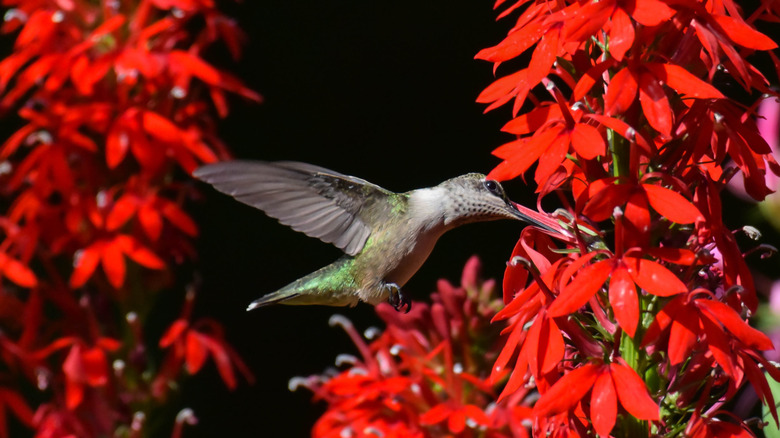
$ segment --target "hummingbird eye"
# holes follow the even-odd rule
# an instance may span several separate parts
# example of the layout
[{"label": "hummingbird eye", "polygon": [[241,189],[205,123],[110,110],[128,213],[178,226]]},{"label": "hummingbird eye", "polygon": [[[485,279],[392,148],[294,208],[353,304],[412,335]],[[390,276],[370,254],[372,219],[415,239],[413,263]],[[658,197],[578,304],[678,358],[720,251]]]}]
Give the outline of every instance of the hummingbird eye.
[{"label": "hummingbird eye", "polygon": [[484,183],[485,188],[490,192],[495,195],[500,197],[502,196],[502,192],[501,187],[496,181],[490,180],[486,180]]}]

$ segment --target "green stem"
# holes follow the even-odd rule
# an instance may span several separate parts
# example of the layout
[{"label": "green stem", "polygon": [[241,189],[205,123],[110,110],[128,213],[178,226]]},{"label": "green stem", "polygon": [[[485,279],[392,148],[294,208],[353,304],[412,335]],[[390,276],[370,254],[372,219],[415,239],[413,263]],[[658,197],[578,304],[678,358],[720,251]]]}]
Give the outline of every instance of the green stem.
[{"label": "green stem", "polygon": [[[641,359],[641,352],[638,347],[639,337],[633,339],[624,332],[622,332],[620,342],[620,354],[627,364],[641,376],[644,374],[639,370]],[[629,414],[623,415],[623,436],[641,438],[648,437],[648,425],[646,421],[638,419]]]},{"label": "green stem", "polygon": [[607,130],[607,136],[610,153],[612,157],[612,172],[614,177],[626,176],[629,172],[629,153],[630,149],[624,139],[611,130]]}]

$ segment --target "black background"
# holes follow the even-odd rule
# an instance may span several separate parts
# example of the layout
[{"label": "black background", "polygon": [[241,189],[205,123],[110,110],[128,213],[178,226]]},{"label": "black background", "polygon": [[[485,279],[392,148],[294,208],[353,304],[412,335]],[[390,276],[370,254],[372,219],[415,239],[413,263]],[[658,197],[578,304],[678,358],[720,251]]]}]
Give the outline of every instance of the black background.
[{"label": "black background", "polygon": [[[260,105],[238,103],[219,131],[237,157],[268,160],[287,159],[309,162],[363,178],[396,192],[434,185],[450,177],[473,171],[486,173],[499,162],[489,151],[511,138],[498,130],[510,118],[508,110],[483,115],[484,106],[474,103],[478,93],[494,79],[491,64],[472,59],[480,49],[496,44],[506,34],[510,21],[496,24],[491,2],[399,1],[251,1],[230,10],[249,36],[244,58],[234,70],[266,100]],[[258,381],[231,392],[224,389],[213,368],[190,379],[183,389],[181,404],[193,408],[200,423],[185,436],[306,436],[325,405],[312,403],[309,391],[288,392],[288,378],[323,372],[340,352],[357,352],[342,330],[327,326],[329,316],[338,312],[352,319],[360,331],[379,322],[369,305],[347,308],[278,306],[245,313],[247,303],[337,259],[341,251],[276,223],[259,212],[202,186],[207,198],[195,207],[201,230],[198,267],[203,282],[195,314],[213,316],[227,324],[227,335],[254,373]],[[426,264],[404,289],[416,299],[424,301],[440,276],[458,283],[462,266],[472,253],[482,256],[487,276],[499,277],[522,227],[521,223],[495,222],[465,227],[444,235]],[[519,184],[508,185],[509,195],[518,202],[533,203],[532,189]]]}]

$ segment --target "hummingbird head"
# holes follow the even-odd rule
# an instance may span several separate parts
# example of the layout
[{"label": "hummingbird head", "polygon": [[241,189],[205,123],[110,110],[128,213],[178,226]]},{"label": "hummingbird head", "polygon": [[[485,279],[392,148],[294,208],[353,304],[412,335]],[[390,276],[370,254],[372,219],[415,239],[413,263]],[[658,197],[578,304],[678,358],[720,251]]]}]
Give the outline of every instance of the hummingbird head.
[{"label": "hummingbird head", "polygon": [[438,187],[442,188],[446,198],[445,225],[459,226],[466,223],[504,219],[515,219],[528,220],[525,216],[520,213],[513,202],[507,197],[503,188],[500,183],[494,180],[487,179],[484,174],[476,173],[470,173],[444,181]]}]

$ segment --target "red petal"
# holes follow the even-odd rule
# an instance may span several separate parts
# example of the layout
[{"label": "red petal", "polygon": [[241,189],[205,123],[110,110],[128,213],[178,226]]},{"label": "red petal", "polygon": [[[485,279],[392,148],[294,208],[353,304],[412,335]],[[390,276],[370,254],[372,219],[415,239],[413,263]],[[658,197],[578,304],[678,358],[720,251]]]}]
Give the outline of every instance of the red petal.
[{"label": "red petal", "polygon": [[106,351],[110,352],[114,352],[122,346],[121,342],[112,338],[104,337],[99,337],[95,343],[96,346]]},{"label": "red petal", "polygon": [[490,418],[477,406],[470,404],[462,407],[462,410],[466,417],[472,420],[481,426],[490,426]]},{"label": "red petal", "polygon": [[685,306],[682,311],[676,313],[672,321],[669,336],[668,346],[670,363],[676,365],[681,363],[689,358],[691,351],[698,339],[699,325],[698,323],[699,319],[689,306]]},{"label": "red petal", "polygon": [[119,122],[115,122],[110,129],[106,138],[106,162],[109,168],[113,169],[120,164],[126,155],[130,144],[130,139],[128,133],[124,130],[129,129]]},{"label": "red petal", "polygon": [[491,152],[491,154],[503,160],[505,160],[511,157],[515,154],[522,149],[527,142],[528,138],[523,138],[504,144],[498,147]]},{"label": "red petal", "polygon": [[651,126],[657,131],[667,137],[671,136],[672,122],[672,114],[668,99],[662,86],[652,75],[645,73],[640,75],[639,90],[639,95],[640,103],[646,118]]},{"label": "red petal", "polygon": [[[773,394],[767,380],[767,374],[760,369],[756,363],[749,359],[744,360],[744,369],[746,377],[748,378],[759,397],[770,411],[775,421],[775,425],[779,423]],[[753,437],[750,433],[747,437]]]},{"label": "red petal", "polygon": [[[491,371],[490,381],[493,382],[498,378],[504,376],[504,370],[510,359],[515,356],[516,350],[519,343],[526,333],[523,329],[523,324],[519,324],[513,323],[510,334],[502,348],[501,352],[494,362],[493,368]],[[525,374],[525,370],[523,370],[520,374]],[[514,371],[518,371],[516,366]],[[506,393],[514,392],[510,390]]]},{"label": "red petal", "polygon": [[660,81],[676,91],[689,97],[693,97],[701,99],[721,98],[725,97],[720,92],[711,85],[690,73],[682,67],[672,64],[650,63],[644,66]]},{"label": "red petal", "polygon": [[609,184],[590,198],[584,208],[582,214],[594,221],[599,222],[612,217],[615,207],[623,205],[627,202],[631,193],[636,187],[631,184]]},{"label": "red petal", "polygon": [[181,337],[182,333],[190,326],[187,320],[182,319],[178,319],[174,321],[165,333],[160,339],[158,344],[161,348],[165,348],[173,344],[177,340]]},{"label": "red petal", "polygon": [[82,362],[84,367],[86,382],[88,385],[93,387],[105,385],[108,380],[108,361],[104,351],[98,347],[93,347],[82,352]]},{"label": "red petal", "polygon": [[166,263],[150,250],[139,243],[135,239],[130,236],[121,236],[116,240],[119,240],[123,251],[130,258],[137,263],[151,269],[163,269]]},{"label": "red petal", "polygon": [[196,374],[204,364],[207,357],[208,350],[205,345],[204,340],[205,336],[194,331],[190,331],[186,333],[185,342],[185,358],[187,367],[187,371],[191,374]]},{"label": "red petal", "polygon": [[157,241],[161,235],[163,224],[160,214],[151,203],[147,202],[138,210],[138,218],[147,236],[153,241]]},{"label": "red petal", "polygon": [[774,349],[772,341],[763,333],[749,326],[747,322],[742,319],[735,310],[723,303],[715,301],[702,299],[694,301],[698,307],[707,311],[718,321],[724,326],[741,341],[745,344],[751,347],[762,351]]},{"label": "red petal", "polygon": [[557,136],[562,128],[556,126],[556,128],[539,131],[532,137],[513,155],[501,163],[488,174],[487,178],[502,181],[514,178],[524,173],[539,157]]},{"label": "red petal", "polygon": [[517,88],[522,86],[527,83],[527,70],[522,70],[512,74],[498,79],[492,83],[481,92],[476,101],[480,103],[487,103],[496,102],[496,104],[491,105],[489,109],[503,104],[510,100],[516,93]]},{"label": "red petal", "polygon": [[741,370],[738,370],[735,361],[738,357],[734,353],[729,344],[729,337],[723,329],[715,322],[711,320],[708,314],[703,313],[700,321],[706,335],[708,348],[717,362],[722,367],[724,372],[729,375],[732,379],[737,380],[741,379]]},{"label": "red petal", "polygon": [[222,343],[208,336],[203,336],[202,339],[211,353],[212,357],[214,360],[218,371],[225,385],[230,389],[235,389],[237,385],[237,382],[228,351]]},{"label": "red petal", "polygon": [[109,243],[104,247],[101,258],[103,269],[109,281],[113,287],[117,289],[121,288],[125,277],[126,267],[123,253],[119,244],[115,241]]},{"label": "red petal", "polygon": [[137,206],[137,198],[133,195],[125,194],[114,204],[106,220],[106,227],[109,231],[113,231],[124,225],[135,213]]},{"label": "red petal", "polygon": [[197,225],[195,223],[179,206],[172,202],[165,202],[162,208],[162,213],[168,221],[185,233],[191,236],[196,236],[198,233]]},{"label": "red petal", "polygon": [[4,160],[11,156],[28,138],[32,133],[36,131],[37,126],[31,123],[19,129],[9,136],[5,141],[0,149],[0,159]]},{"label": "red petal", "polygon": [[523,345],[524,349],[528,348],[528,361],[534,376],[540,376],[555,369],[563,357],[565,347],[562,335],[560,331],[552,319],[543,313],[538,316],[529,330],[528,335]]},{"label": "red petal", "polygon": [[616,8],[612,14],[609,44],[609,54],[618,61],[622,61],[625,54],[633,44],[635,36],[634,26],[629,16],[620,8]]},{"label": "red petal", "polygon": [[474,58],[493,62],[497,62],[506,61],[519,55],[536,43],[543,35],[543,27],[541,18],[527,24],[516,31],[509,34],[505,39],[495,46],[481,50]]},{"label": "red petal", "polygon": [[448,420],[448,430],[455,434],[460,434],[464,430],[466,425],[465,422],[466,420],[464,412],[460,409],[454,409],[450,414]]},{"label": "red petal", "polygon": [[655,147],[649,143],[641,133],[637,132],[634,128],[623,121],[615,118],[597,114],[587,114],[586,117],[597,121],[608,128],[614,131],[630,142],[634,142],[639,146],[647,153],[651,155],[655,154]]},{"label": "red petal", "polygon": [[584,305],[593,295],[599,291],[610,274],[612,267],[612,260],[602,260],[586,267],[580,271],[573,281],[566,286],[549,308],[549,316],[554,317],[567,315],[576,311]]},{"label": "red petal", "polygon": [[551,122],[557,120],[562,120],[562,114],[560,106],[556,104],[544,104],[537,107],[525,114],[519,116],[506,123],[500,130],[518,135],[523,135],[535,132]]},{"label": "red petal", "polygon": [[692,265],[696,260],[696,254],[690,250],[678,248],[664,247],[662,248],[656,247],[646,249],[647,254],[671,263],[688,266]]},{"label": "red petal", "polygon": [[169,119],[159,114],[152,111],[145,110],[141,112],[142,118],[143,130],[149,135],[166,142],[173,143],[181,143],[184,136],[183,131]]},{"label": "red petal", "polygon": [[451,407],[448,403],[444,402],[440,403],[421,415],[419,419],[421,425],[433,425],[441,422],[447,418],[452,411]]},{"label": "red petal", "polygon": [[655,401],[651,398],[643,381],[637,373],[631,368],[623,364],[617,363],[611,363],[610,369],[620,403],[625,409],[637,419],[655,421],[660,420],[659,407]]},{"label": "red petal", "polygon": [[34,273],[27,265],[0,252],[0,270],[4,276],[19,286],[27,288],[32,288],[37,286],[37,279]]},{"label": "red petal", "polygon": [[606,115],[616,115],[623,114],[633,103],[636,97],[638,85],[633,72],[627,66],[615,74],[611,80],[604,98],[605,112]]},{"label": "red petal", "polygon": [[771,50],[779,47],[771,38],[751,27],[743,21],[735,18],[724,15],[716,15],[713,18],[733,42],[741,46],[757,50]]},{"label": "red petal", "polygon": [[94,272],[100,260],[100,255],[105,242],[98,242],[81,251],[76,258],[75,263],[75,268],[71,276],[69,283],[71,288],[78,288],[84,285]]},{"label": "red petal", "polygon": [[72,410],[76,408],[82,402],[84,393],[83,384],[74,381],[70,379],[65,379],[65,389],[66,407]]},{"label": "red petal", "polygon": [[641,345],[642,348],[657,342],[662,332],[666,330],[673,322],[678,312],[685,309],[685,296],[679,296],[668,303],[657,313],[655,318],[648,328],[643,337]]},{"label": "red petal", "polygon": [[197,56],[191,53],[179,50],[172,50],[169,54],[169,60],[173,68],[182,68],[186,73],[196,77],[210,85],[220,87],[249,99],[257,101],[261,100],[260,95],[245,87],[239,80],[227,73],[220,71]]},{"label": "red petal", "polygon": [[614,65],[614,59],[610,58],[607,60],[599,63],[590,68],[580,79],[575,86],[573,93],[573,101],[579,101],[592,89],[595,84],[602,81],[602,75],[606,70]]},{"label": "red petal", "polygon": [[[525,288],[529,273],[522,265],[507,263],[502,284],[504,304],[509,304],[513,299],[517,293]],[[512,253],[512,258],[523,249],[522,241],[519,239]],[[506,307],[500,311],[502,312]]]},{"label": "red petal", "polygon": [[575,4],[567,8],[567,12],[571,9],[571,13],[564,22],[564,37],[567,42],[581,42],[588,39],[602,28],[609,18],[614,10],[615,6],[615,1],[601,1],[597,2],[589,2],[583,6],[580,4]]},{"label": "red petal", "polygon": [[668,21],[676,12],[661,0],[629,0],[624,3],[627,12],[639,23],[645,26],[656,26]]},{"label": "red petal", "polygon": [[571,134],[571,144],[575,151],[583,158],[587,160],[593,159],[599,156],[604,156],[606,153],[606,144],[604,139],[598,130],[594,127],[590,125],[582,123],[576,123]]},{"label": "red petal", "polygon": [[94,41],[96,41],[110,33],[116,30],[125,23],[125,16],[122,14],[116,14],[104,21],[96,28],[91,32],[90,38]]},{"label": "red petal", "polygon": [[622,231],[623,239],[623,248],[630,247],[644,247],[648,246],[649,240],[649,234],[651,223],[651,217],[646,196],[643,191],[634,191],[630,195],[623,214],[625,221],[623,222],[624,226]]},{"label": "red petal", "polygon": [[79,344],[72,345],[72,346],[63,362],[62,367],[63,372],[68,380],[82,383],[86,378],[82,360],[82,353],[83,347]]},{"label": "red petal", "polygon": [[591,388],[598,377],[603,366],[588,363],[577,368],[567,373],[548,390],[544,393],[536,403],[534,407],[534,415],[541,417],[551,416],[561,413],[566,412],[575,407]]},{"label": "red petal", "polygon": [[545,151],[540,155],[534,178],[538,185],[542,186],[548,179],[566,160],[566,155],[569,149],[570,141],[570,134],[563,129],[559,129],[555,128],[550,129],[559,133],[547,146]]},{"label": "red petal", "polygon": [[591,400],[591,419],[595,430],[599,436],[608,437],[615,423],[617,415],[617,396],[610,372],[602,372],[596,380],[592,391]]},{"label": "red petal", "polygon": [[542,357],[541,371],[546,374],[554,370],[564,357],[565,345],[563,334],[553,319],[545,317],[543,326],[540,333],[539,340],[540,349],[538,357]]},{"label": "red petal", "polygon": [[546,77],[556,59],[558,51],[560,48],[558,43],[560,34],[560,28],[554,27],[546,32],[539,42],[532,55],[531,60],[528,66],[528,82],[533,85],[539,83],[542,79]]},{"label": "red petal", "polygon": [[626,333],[632,338],[634,337],[638,323],[639,317],[639,303],[634,283],[625,267],[619,267],[613,271],[610,279],[609,292],[609,302],[613,309],[617,322]]},{"label": "red petal", "polygon": [[628,270],[636,284],[647,292],[657,296],[669,296],[681,293],[688,292],[688,287],[679,278],[666,268],[659,264],[650,260],[627,256],[623,258]]},{"label": "red petal", "polygon": [[653,209],[666,218],[673,222],[684,224],[692,223],[702,218],[700,211],[689,201],[684,197],[678,193],[663,187],[650,184],[641,184]]}]

